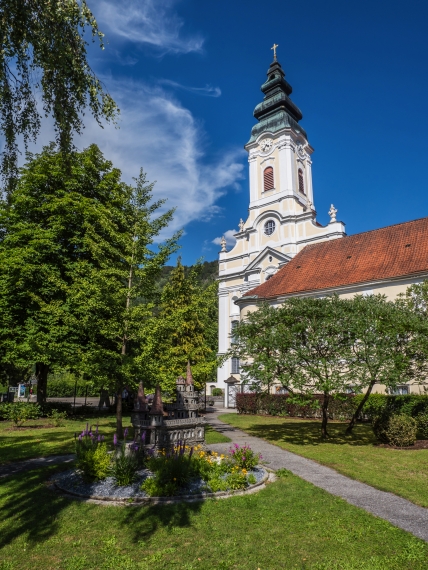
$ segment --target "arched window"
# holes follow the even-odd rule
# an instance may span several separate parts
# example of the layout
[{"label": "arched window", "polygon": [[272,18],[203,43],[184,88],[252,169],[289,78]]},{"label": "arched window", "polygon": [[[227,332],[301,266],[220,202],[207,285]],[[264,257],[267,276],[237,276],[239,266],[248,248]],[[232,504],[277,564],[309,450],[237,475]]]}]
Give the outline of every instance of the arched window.
[{"label": "arched window", "polygon": [[298,174],[299,192],[302,192],[300,193],[305,194],[304,181],[303,173],[302,169],[300,169],[298,170]]},{"label": "arched window", "polygon": [[271,167],[267,167],[264,171],[264,192],[274,189],[274,177],[273,168]]}]

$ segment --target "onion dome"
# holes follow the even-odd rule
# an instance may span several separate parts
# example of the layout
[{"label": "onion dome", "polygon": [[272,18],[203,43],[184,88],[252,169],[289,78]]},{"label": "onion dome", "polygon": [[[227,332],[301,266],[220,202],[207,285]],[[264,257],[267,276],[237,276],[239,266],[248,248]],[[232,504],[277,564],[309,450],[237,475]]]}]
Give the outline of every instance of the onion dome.
[{"label": "onion dome", "polygon": [[292,87],[285,79],[285,74],[279,62],[275,59],[271,64],[267,72],[267,81],[261,86],[261,90],[264,94],[264,100],[256,106],[253,114],[259,122],[252,128],[251,137],[247,144],[254,141],[264,132],[274,133],[286,128],[293,128],[295,131],[300,132],[306,137],[306,133],[298,124],[303,116],[300,110],[291,100],[289,96],[292,92]]}]

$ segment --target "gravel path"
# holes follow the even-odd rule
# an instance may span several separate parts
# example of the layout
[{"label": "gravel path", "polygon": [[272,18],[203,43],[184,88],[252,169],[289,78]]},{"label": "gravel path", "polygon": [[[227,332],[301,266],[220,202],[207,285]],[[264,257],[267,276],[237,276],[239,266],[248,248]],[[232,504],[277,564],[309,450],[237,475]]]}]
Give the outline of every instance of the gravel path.
[{"label": "gravel path", "polygon": [[[276,470],[280,468],[285,468],[305,480],[331,493],[344,499],[348,502],[390,522],[395,526],[407,531],[428,542],[428,509],[417,506],[410,502],[391,493],[380,491],[366,484],[356,481],[338,473],[332,469],[321,465],[312,460],[307,459],[268,443],[259,438],[253,437],[217,419],[219,414],[233,412],[233,410],[218,409],[214,412],[206,415],[207,422],[234,442],[241,445],[248,443],[254,451],[262,454],[263,460],[267,467]],[[230,443],[210,445],[210,448],[221,453],[227,452],[230,447]]]}]

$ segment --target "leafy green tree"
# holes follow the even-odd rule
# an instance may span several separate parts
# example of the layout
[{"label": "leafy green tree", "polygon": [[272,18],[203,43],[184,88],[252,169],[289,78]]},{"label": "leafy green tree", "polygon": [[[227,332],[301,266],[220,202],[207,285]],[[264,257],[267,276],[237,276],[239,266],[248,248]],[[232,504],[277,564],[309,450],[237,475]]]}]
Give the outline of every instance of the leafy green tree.
[{"label": "leafy green tree", "polygon": [[151,249],[154,239],[170,220],[173,213],[169,210],[154,220],[152,215],[162,206],[162,202],[151,203],[151,186],[141,173],[134,188],[120,181],[121,173],[106,161],[98,148],[93,145],[80,153],[74,152],[65,159],[52,145],[35,157],[31,157],[21,173],[19,182],[8,203],[0,205],[0,342],[3,361],[20,365],[35,364],[38,381],[37,397],[41,404],[46,399],[47,374],[56,367],[68,367],[70,371],[83,375],[99,384],[106,383],[118,393],[118,429],[121,429],[121,395],[123,387],[136,373],[133,363],[133,350],[143,339],[144,321],[152,315],[150,300],[159,271],[171,252],[176,249],[176,237]]},{"label": "leafy green tree", "polygon": [[[420,345],[419,340],[425,326],[419,317],[411,308],[400,302],[387,301],[384,295],[372,295],[368,296],[356,296],[352,299],[347,301],[348,315],[345,322],[352,339],[351,348],[352,356],[350,361],[351,381],[355,391],[365,393],[353,415],[346,431],[350,434],[375,384],[381,384],[390,389],[394,389],[398,383],[406,382],[419,379],[420,366],[415,366],[417,358],[423,355],[416,347]],[[421,359],[426,361],[427,355]]]},{"label": "leafy green tree", "polygon": [[87,58],[87,43],[85,36],[88,30],[94,41],[98,39],[103,50],[103,35],[99,30],[96,21],[85,0],[0,0],[0,28],[2,48],[0,55],[0,127],[5,138],[5,148],[2,159],[1,172],[9,181],[9,191],[17,180],[18,137],[22,136],[25,144],[38,136],[41,123],[41,114],[37,104],[36,92],[41,96],[44,115],[52,115],[57,136],[57,142],[62,152],[67,153],[71,152],[73,133],[80,133],[83,127],[82,114],[88,106],[99,124],[102,119],[113,120],[117,111],[116,105],[90,67]]},{"label": "leafy green tree", "polygon": [[151,384],[156,379],[165,391],[173,391],[177,377],[185,372],[188,360],[192,365],[192,373],[199,387],[211,379],[216,367],[217,325],[218,318],[217,283],[213,282],[204,288],[198,281],[201,264],[192,267],[186,276],[184,267],[179,259],[162,291],[158,315],[154,322],[150,333],[151,343],[148,352],[144,355],[146,375],[150,369],[152,373]]},{"label": "leafy green tree", "polygon": [[83,328],[87,344],[83,353],[80,368],[86,376],[94,378],[101,385],[115,391],[116,397],[117,432],[120,437],[122,433],[122,392],[125,387],[135,388],[142,375],[146,373],[144,356],[147,352],[151,328],[155,326],[156,283],[162,268],[170,255],[178,249],[177,240],[180,234],[175,235],[164,243],[153,244],[155,240],[172,219],[173,210],[167,211],[155,218],[154,214],[164,205],[164,200],[152,202],[153,184],[148,184],[142,172],[134,187],[127,187],[127,231],[115,236],[113,242],[105,243],[109,247],[120,239],[120,247],[114,253],[113,257],[100,253],[97,267],[85,268],[85,273],[74,284],[70,297],[76,304],[73,313],[76,317],[75,325]]},{"label": "leafy green tree", "polygon": [[350,342],[345,319],[345,302],[334,296],[321,299],[309,298],[293,298],[286,300],[282,306],[277,308],[262,306],[259,315],[252,314],[233,331],[236,339],[228,355],[240,358],[243,372],[247,382],[257,381],[266,386],[270,386],[273,381],[278,381],[296,396],[309,397],[316,393],[323,393],[321,434],[323,438],[327,437],[328,408],[331,398],[345,391],[349,381]]}]

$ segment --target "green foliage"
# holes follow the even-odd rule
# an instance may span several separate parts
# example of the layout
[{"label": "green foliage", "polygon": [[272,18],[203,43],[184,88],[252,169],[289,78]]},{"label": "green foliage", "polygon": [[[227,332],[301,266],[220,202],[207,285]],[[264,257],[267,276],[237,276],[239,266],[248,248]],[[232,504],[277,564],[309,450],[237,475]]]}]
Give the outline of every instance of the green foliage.
[{"label": "green foliage", "polygon": [[[262,303],[256,311],[248,314],[234,331],[234,342],[225,358],[235,357],[240,359],[244,380],[254,392],[269,391],[274,383],[279,383],[292,394],[311,396],[317,393],[323,395],[321,410],[322,414],[322,435],[326,436],[330,402],[352,386],[356,393],[365,392],[352,416],[349,429],[351,429],[374,385],[380,383],[392,388],[404,381],[422,382],[428,365],[428,330],[427,319],[423,319],[401,300],[394,303],[379,295],[344,299],[334,296],[321,299],[309,298],[289,298],[278,308]],[[267,401],[267,413],[273,413],[273,401]]]},{"label": "green foliage", "polygon": [[197,387],[200,388],[214,376],[216,367],[218,307],[217,292],[217,283],[215,282],[205,287],[200,284],[198,278],[202,265],[198,264],[190,268],[187,274],[179,258],[177,265],[171,272],[169,278],[162,291],[158,317],[151,322],[147,334],[146,350],[141,354],[139,361],[144,364],[144,376],[153,385],[159,380],[163,391],[174,391],[176,378],[184,373],[188,360],[192,365],[192,371]]},{"label": "green foliage", "polygon": [[67,418],[67,412],[65,411],[60,411],[56,409],[52,409],[48,417],[53,420],[55,427],[62,427],[65,425],[65,421]]},{"label": "green foliage", "polygon": [[283,468],[276,470],[275,475],[279,478],[285,478],[290,476],[292,472],[284,468]]},{"label": "green foliage", "polygon": [[87,426],[86,430],[82,433],[76,441],[76,465],[78,469],[82,471],[83,478],[88,481],[97,481],[105,479],[109,472],[111,462],[111,458],[108,452],[107,446],[102,440],[101,436],[93,434],[89,431]]},{"label": "green foliage", "polygon": [[245,473],[234,470],[226,476],[225,481],[227,488],[231,490],[238,490],[245,489],[248,485],[248,481],[247,476]]},{"label": "green foliage", "polygon": [[387,427],[385,431],[385,435],[389,443],[396,446],[403,447],[414,445],[416,440],[417,428],[417,423],[415,419],[405,414],[400,414],[398,415],[394,415],[389,418]]},{"label": "green foliage", "polygon": [[135,482],[139,465],[137,454],[133,449],[128,447],[125,440],[115,451],[113,460],[108,473],[113,476],[117,485],[120,486],[124,486],[129,485]]},{"label": "green foliage", "polygon": [[113,120],[118,109],[88,64],[86,30],[100,42],[100,48],[104,48],[103,35],[99,30],[96,21],[85,0],[61,0],[52,2],[11,0],[2,0],[1,8],[2,22],[2,50],[0,56],[0,106],[1,116],[0,127],[6,140],[1,170],[9,179],[9,190],[17,179],[18,137],[23,136],[25,146],[39,134],[42,116],[38,108],[36,93],[41,95],[44,115],[52,115],[58,144],[63,154],[72,151],[72,134],[82,132],[84,110],[88,107],[99,124],[102,119]]},{"label": "green foliage", "polygon": [[[125,384],[134,385],[136,377],[144,372],[144,361],[136,362],[135,357],[143,354],[151,323],[154,319],[153,310],[158,274],[171,253],[177,249],[177,234],[164,243],[153,245],[158,235],[172,219],[172,210],[155,217],[163,201],[152,202],[153,184],[148,183],[142,171],[133,187],[122,183],[120,171],[112,167],[96,146],[92,145],[86,150],[69,154],[67,160],[52,147],[45,148],[42,153],[30,159],[22,170],[18,185],[8,203],[0,203],[0,342],[1,349],[0,358],[6,362],[35,363],[38,380],[38,402],[45,401],[47,376],[52,369],[60,367],[92,380],[97,387],[105,387],[120,395]],[[121,409],[117,406],[119,436],[121,431]]]},{"label": "green foliage", "polygon": [[0,416],[6,420],[14,422],[15,426],[18,427],[22,426],[26,421],[39,418],[41,414],[41,411],[39,406],[33,403],[27,402],[16,402],[12,403],[4,403],[0,405]]},{"label": "green foliage", "polygon": [[213,387],[211,396],[222,396],[223,394],[223,390],[220,388],[214,388]]},{"label": "green foliage", "polygon": [[76,375],[69,372],[56,372],[48,375],[47,390],[47,397],[52,398],[56,398],[73,397],[76,389],[76,396],[79,397],[99,397],[100,393],[99,387],[93,382],[89,382],[77,377],[77,386],[76,383]]},{"label": "green foliage", "polygon": [[249,446],[245,445],[241,447],[237,444],[234,444],[234,446],[230,448],[229,452],[232,459],[232,463],[241,469],[250,470],[257,466],[261,458],[262,458],[260,454],[256,454]]},{"label": "green foliage", "polygon": [[416,418],[418,429],[419,432],[423,439],[428,439],[428,412],[426,412],[418,415]]}]

